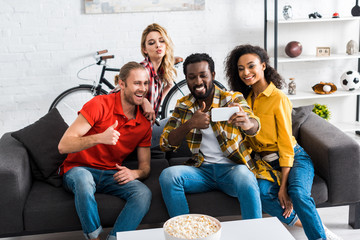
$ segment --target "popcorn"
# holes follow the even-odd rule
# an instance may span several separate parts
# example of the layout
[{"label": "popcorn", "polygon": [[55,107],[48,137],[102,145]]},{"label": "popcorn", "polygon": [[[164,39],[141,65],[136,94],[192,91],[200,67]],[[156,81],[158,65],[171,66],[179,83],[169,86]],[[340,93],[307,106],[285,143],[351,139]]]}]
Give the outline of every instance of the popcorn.
[{"label": "popcorn", "polygon": [[184,215],[172,218],[168,220],[164,225],[164,230],[170,235],[177,238],[184,239],[195,239],[204,238],[209,236],[217,232],[221,228],[220,223],[207,216],[194,214],[195,215]]}]

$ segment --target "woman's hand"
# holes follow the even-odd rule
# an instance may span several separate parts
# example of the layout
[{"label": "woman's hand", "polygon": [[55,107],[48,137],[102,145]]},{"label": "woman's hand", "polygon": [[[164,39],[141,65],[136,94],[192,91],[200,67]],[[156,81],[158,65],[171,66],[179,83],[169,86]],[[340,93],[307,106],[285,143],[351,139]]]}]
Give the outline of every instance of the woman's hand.
[{"label": "woman's hand", "polygon": [[293,205],[290,198],[287,193],[287,189],[285,186],[281,186],[278,193],[278,196],[281,206],[284,210],[283,216],[286,218],[290,217],[291,214],[293,210]]},{"label": "woman's hand", "polygon": [[228,106],[231,107],[235,107],[235,106],[239,107],[239,112],[233,114],[228,121],[228,123],[232,124],[235,126],[239,127],[245,131],[250,129],[254,127],[254,124],[250,119],[248,115],[242,108],[239,103],[232,103]]},{"label": "woman's hand", "polygon": [[153,123],[154,123],[156,118],[155,113],[155,112],[152,106],[148,100],[149,99],[144,98],[143,103],[141,106],[143,110],[143,114],[147,119]]}]

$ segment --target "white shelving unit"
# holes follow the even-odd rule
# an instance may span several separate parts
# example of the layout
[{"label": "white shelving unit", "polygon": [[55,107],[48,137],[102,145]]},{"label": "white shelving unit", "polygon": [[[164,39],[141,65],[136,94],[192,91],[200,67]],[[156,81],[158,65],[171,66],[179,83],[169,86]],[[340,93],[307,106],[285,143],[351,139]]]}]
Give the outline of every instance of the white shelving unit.
[{"label": "white shelving unit", "polygon": [[[347,31],[359,41],[360,37],[359,31],[360,25],[360,17],[352,17],[330,18],[279,20],[278,17],[279,10],[278,5],[278,0],[274,0],[274,19],[268,20],[267,0],[265,0],[265,11],[264,16],[265,20],[264,35],[264,41],[265,49],[267,49],[269,35],[273,34],[274,39],[272,44],[273,48],[273,57],[270,50],[269,54],[271,57],[271,61],[277,70],[279,64],[292,64],[285,67],[289,68],[294,70],[297,66],[304,67],[304,63],[308,63],[307,73],[307,77],[301,76],[295,77],[297,86],[305,83],[310,84],[309,81],[322,81],[315,77],[311,78],[309,72],[316,71],[318,64],[325,66],[333,64],[325,61],[357,61],[357,68],[360,69],[360,54],[349,55],[345,53],[345,46],[348,39],[345,43],[341,43],[341,47],[332,47],[330,56],[322,57],[317,57],[315,51],[313,53],[308,51],[295,58],[287,57],[285,54],[279,55],[279,49],[284,49],[284,37],[293,36],[300,36],[304,38],[304,34],[310,40],[312,36],[311,31],[317,33],[324,33],[328,30],[332,35],[324,40],[328,43],[333,42],[337,44],[339,39],[345,42],[345,38],[341,36],[336,36],[336,30]],[[355,96],[356,100],[356,119],[349,119],[349,122],[336,124],[336,126],[343,127],[349,130],[360,129],[359,118],[359,114],[360,90],[354,91],[345,91],[339,85],[337,91],[331,94],[316,94],[311,90],[311,86],[306,86],[306,90],[298,89],[296,95],[287,95],[291,101],[299,103],[304,100],[309,100],[313,99],[315,103],[317,100],[328,101],[336,98],[338,102],[341,102],[340,98]],[[338,79],[341,74],[341,71],[337,77],[334,73],[334,79],[330,79],[325,82],[333,82]],[[319,41],[315,41],[315,46],[320,46]],[[282,38],[282,45],[279,45],[279,38]],[[268,28],[273,31],[269,34]],[[279,70],[278,70],[281,75],[285,75]],[[356,25],[358,29],[352,29]],[[283,91],[287,94],[287,88]],[[280,31],[286,29],[285,33]]]},{"label": "white shelving unit", "polygon": [[[331,54],[331,56],[323,57],[319,57],[311,55],[301,55],[295,58],[285,57],[279,57],[277,60],[278,63],[287,63],[296,62],[315,61],[328,61],[332,60],[351,59],[356,59],[360,58],[360,53],[352,55],[342,54]],[[273,57],[272,60],[274,61]]]},{"label": "white shelving unit", "polygon": [[321,99],[339,97],[344,97],[354,95],[360,95],[360,90],[352,91],[347,91],[342,89],[338,89],[336,92],[329,94],[317,94],[314,92],[310,90],[306,91],[297,91],[297,94],[295,95],[288,95],[285,88],[284,92],[286,93],[289,99],[293,101],[296,100],[315,99]]},{"label": "white shelving unit", "polygon": [[[320,18],[314,19],[304,18],[300,19],[282,20],[278,20],[278,24],[286,24],[301,23],[305,23],[312,22],[310,23],[323,22],[337,22],[348,21],[352,21],[355,19],[360,19],[360,17],[344,17],[340,18]],[[268,23],[273,23],[276,21],[274,20],[268,20]]]}]

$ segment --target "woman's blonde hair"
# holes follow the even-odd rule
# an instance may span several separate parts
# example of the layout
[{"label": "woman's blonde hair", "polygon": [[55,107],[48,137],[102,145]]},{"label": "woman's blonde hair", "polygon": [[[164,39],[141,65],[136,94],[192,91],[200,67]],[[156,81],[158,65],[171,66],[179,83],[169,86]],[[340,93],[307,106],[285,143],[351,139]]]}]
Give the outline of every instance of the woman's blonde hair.
[{"label": "woman's blonde hair", "polygon": [[149,33],[155,31],[160,33],[164,40],[166,44],[166,51],[161,64],[160,67],[164,72],[162,76],[160,76],[162,80],[171,85],[172,81],[174,81],[174,80],[177,75],[176,69],[174,67],[174,47],[173,43],[171,39],[168,35],[166,29],[156,23],[155,23],[148,25],[145,29],[142,34],[141,43],[141,52],[144,57],[147,57],[147,55],[144,51],[146,42],[146,38]]}]

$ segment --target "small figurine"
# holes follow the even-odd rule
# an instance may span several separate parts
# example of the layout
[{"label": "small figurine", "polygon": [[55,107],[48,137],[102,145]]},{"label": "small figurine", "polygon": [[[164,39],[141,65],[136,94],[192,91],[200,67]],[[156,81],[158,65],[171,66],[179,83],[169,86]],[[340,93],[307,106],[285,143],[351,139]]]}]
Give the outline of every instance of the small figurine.
[{"label": "small figurine", "polygon": [[292,18],[293,16],[292,9],[291,5],[285,5],[283,8],[283,16],[285,20],[293,19]]},{"label": "small figurine", "polygon": [[346,48],[346,53],[349,55],[357,54],[359,52],[359,48],[357,42],[355,40],[351,40],[347,43]]},{"label": "small figurine", "polygon": [[322,14],[321,16],[318,12],[313,12],[315,13],[311,13],[307,16],[309,16],[309,18],[314,18],[314,19],[318,18],[322,18]]},{"label": "small figurine", "polygon": [[334,14],[333,12],[332,18],[339,18],[339,16],[340,18],[339,13],[335,12]]}]

